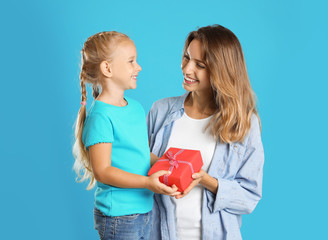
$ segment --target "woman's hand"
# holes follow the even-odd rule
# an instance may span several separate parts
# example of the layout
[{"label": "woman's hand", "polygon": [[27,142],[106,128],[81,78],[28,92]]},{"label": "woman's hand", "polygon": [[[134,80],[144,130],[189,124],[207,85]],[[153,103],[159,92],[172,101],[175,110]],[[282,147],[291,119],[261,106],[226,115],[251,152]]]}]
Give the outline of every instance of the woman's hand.
[{"label": "woman's hand", "polygon": [[163,194],[173,196],[179,195],[182,193],[177,191],[179,189],[174,185],[171,187],[170,187],[164,184],[159,181],[159,177],[171,173],[168,171],[162,170],[152,174],[152,175],[146,178],[146,188],[155,193]]},{"label": "woman's hand", "polygon": [[196,173],[193,174],[192,177],[194,179],[189,186],[183,193],[175,196],[176,200],[177,199],[181,198],[185,196],[197,185],[198,185],[205,175],[206,173],[205,171],[201,169],[200,172]]}]

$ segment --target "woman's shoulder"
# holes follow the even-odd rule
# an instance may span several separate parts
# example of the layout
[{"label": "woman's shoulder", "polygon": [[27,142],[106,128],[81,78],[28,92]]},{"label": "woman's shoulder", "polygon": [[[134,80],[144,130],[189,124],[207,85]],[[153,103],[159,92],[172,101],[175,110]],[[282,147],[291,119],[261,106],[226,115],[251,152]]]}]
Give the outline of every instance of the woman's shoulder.
[{"label": "woman's shoulder", "polygon": [[261,125],[261,121],[258,115],[258,114],[253,113],[251,117],[251,125],[250,132],[257,133],[257,134],[261,134],[261,129],[262,131]]},{"label": "woman's shoulder", "polygon": [[155,101],[151,109],[151,111],[156,111],[160,110],[162,111],[177,110],[183,107],[184,101],[186,97],[187,94],[183,94],[185,95],[172,97],[165,98]]},{"label": "woman's shoulder", "polygon": [[257,114],[253,113],[251,117],[251,124],[250,129],[245,139],[246,145],[247,146],[255,144],[259,144],[257,143],[261,142],[261,124],[259,116]]}]

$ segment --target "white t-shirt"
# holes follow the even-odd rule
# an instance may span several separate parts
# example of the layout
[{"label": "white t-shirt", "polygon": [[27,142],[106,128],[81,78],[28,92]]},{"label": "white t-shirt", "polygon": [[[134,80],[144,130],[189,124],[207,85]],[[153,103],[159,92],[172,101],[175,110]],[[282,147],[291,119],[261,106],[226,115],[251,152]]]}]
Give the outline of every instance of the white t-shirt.
[{"label": "white t-shirt", "polygon": [[[204,133],[204,130],[207,126],[212,116],[204,119],[195,119],[191,118],[185,114],[179,119],[175,121],[173,126],[166,150],[171,147],[172,147],[196,150],[200,150],[204,164],[202,169],[207,172],[215,149],[216,142],[208,127]],[[202,195],[202,187],[198,185],[191,190],[186,196],[180,199],[171,198],[176,206],[177,228],[178,240],[201,240],[201,217]]]}]

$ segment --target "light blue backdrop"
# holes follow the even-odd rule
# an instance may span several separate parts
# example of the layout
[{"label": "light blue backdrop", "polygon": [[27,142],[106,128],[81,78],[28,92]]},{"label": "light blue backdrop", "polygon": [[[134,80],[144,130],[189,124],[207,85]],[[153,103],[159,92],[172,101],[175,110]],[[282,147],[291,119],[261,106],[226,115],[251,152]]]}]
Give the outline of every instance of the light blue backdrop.
[{"label": "light blue backdrop", "polygon": [[328,166],[327,146],[327,58],[328,54],[327,13],[327,4],[324,0],[301,1],[286,0],[266,1],[257,0],[249,1],[123,1],[48,1],[25,1],[8,1],[1,4],[0,15],[1,34],[0,45],[1,90],[0,135],[1,170],[0,177],[0,239],[96,239],[97,235],[93,228],[93,191],[85,191],[86,184],[75,183],[75,175],[72,170],[73,158],[71,152],[73,137],[72,127],[80,104],[79,72],[80,50],[87,37],[99,31],[116,30],[128,34],[136,43],[139,62],[143,69],[139,75],[137,90],[127,92],[128,96],[138,99],[147,112],[156,99],[183,94],[180,64],[182,47],[187,33],[201,26],[217,23],[230,28],[242,42],[252,86],[258,97],[263,129],[262,134],[266,158],[264,171],[263,197],[252,215],[243,217],[242,234],[246,240],[307,239],[322,239],[326,237],[327,195],[326,175]]}]

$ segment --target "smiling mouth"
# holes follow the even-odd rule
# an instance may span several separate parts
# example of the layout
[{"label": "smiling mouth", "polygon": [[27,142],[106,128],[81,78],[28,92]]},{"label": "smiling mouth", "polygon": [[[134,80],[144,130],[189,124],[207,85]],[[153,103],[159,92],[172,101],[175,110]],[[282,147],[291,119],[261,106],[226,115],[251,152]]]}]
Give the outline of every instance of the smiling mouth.
[{"label": "smiling mouth", "polygon": [[137,76],[139,75],[134,75],[133,74],[132,79],[137,80]]},{"label": "smiling mouth", "polygon": [[196,83],[200,81],[193,79],[192,79],[185,76],[184,79],[184,83],[185,83],[189,85],[195,84]]}]

